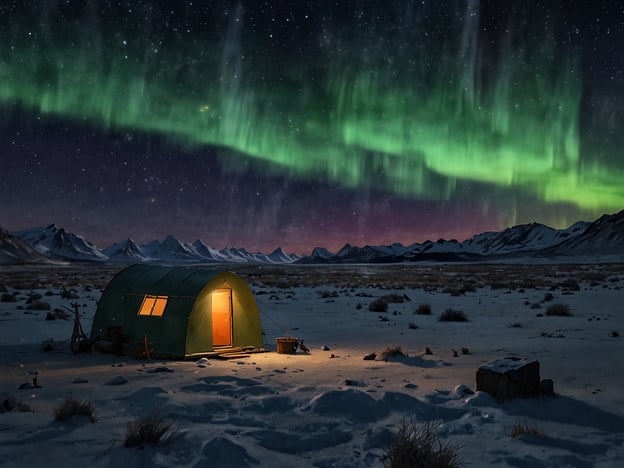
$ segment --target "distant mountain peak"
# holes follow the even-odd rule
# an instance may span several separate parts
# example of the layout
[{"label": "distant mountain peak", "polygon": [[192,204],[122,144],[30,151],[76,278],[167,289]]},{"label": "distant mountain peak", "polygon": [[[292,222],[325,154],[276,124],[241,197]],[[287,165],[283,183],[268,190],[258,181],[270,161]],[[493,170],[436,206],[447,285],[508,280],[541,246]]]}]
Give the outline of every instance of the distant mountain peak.
[{"label": "distant mountain peak", "polygon": [[404,247],[397,243],[384,246],[371,246],[359,247],[346,243],[335,255],[321,247],[316,247],[309,256],[301,258],[298,262],[305,263],[360,263],[430,261],[477,261],[514,258],[536,258],[549,257],[598,255],[610,258],[618,258],[624,261],[624,210],[616,214],[602,216],[592,223],[581,221],[575,223],[566,229],[555,229],[540,223],[534,222],[510,227],[498,232],[494,231],[480,233],[464,241],[439,239],[435,241],[427,240],[421,244],[417,243]]},{"label": "distant mountain peak", "polygon": [[46,263],[50,260],[36,251],[25,241],[18,237],[13,235],[0,226],[0,264],[38,263]]}]

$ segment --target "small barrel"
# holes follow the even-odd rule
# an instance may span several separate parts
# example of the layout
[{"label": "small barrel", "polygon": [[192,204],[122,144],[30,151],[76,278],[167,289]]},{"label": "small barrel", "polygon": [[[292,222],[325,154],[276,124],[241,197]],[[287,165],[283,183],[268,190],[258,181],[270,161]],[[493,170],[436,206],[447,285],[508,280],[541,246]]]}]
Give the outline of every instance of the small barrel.
[{"label": "small barrel", "polygon": [[295,354],[297,348],[298,342],[298,338],[283,337],[276,339],[276,346],[278,354]]}]

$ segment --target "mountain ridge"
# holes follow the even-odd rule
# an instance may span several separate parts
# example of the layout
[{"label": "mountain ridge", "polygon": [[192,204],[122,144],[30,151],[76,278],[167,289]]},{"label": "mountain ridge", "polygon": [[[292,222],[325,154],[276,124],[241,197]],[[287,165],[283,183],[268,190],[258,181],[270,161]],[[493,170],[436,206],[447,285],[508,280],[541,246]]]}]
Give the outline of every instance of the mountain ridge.
[{"label": "mountain ridge", "polygon": [[592,222],[580,221],[565,229],[555,229],[539,223],[521,224],[498,231],[485,231],[463,241],[440,239],[434,242],[430,240],[405,246],[400,243],[358,246],[347,243],[335,253],[321,246],[315,247],[309,256],[286,253],[280,246],[269,254],[248,251],[244,248],[229,247],[219,250],[209,246],[199,239],[192,243],[184,242],[171,235],[166,236],[162,241],[157,239],[141,245],[129,238],[101,250],[83,237],[70,232],[54,224],[17,231],[10,233],[5,230],[0,231],[0,263],[40,262],[48,260],[55,261],[117,263],[163,262],[176,264],[191,263],[309,264],[370,263],[391,263],[425,261],[451,262],[456,261],[483,261],[521,258],[567,260],[577,257],[597,257],[624,262],[624,210],[614,214],[605,214]]}]

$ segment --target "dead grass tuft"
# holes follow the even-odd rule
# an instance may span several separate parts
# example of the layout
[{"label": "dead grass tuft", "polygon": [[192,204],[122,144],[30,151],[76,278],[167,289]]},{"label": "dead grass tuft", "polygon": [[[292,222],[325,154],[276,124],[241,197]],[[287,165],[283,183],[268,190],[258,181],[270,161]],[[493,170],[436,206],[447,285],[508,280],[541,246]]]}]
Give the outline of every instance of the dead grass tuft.
[{"label": "dead grass tuft", "polygon": [[572,316],[570,308],[567,304],[559,303],[554,303],[548,307],[545,313],[546,316]]},{"label": "dead grass tuft", "polygon": [[11,293],[7,292],[4,292],[0,297],[0,302],[16,302],[17,300],[17,295],[15,292]]},{"label": "dead grass tuft", "polygon": [[0,403],[0,413],[10,412],[14,410],[21,412],[31,412],[32,410],[30,406],[26,403],[12,396],[5,397]]},{"label": "dead grass tuft", "polygon": [[175,434],[174,430],[164,437],[167,432],[171,430],[173,423],[165,420],[161,415],[159,409],[155,409],[149,414],[142,417],[138,417],[135,421],[128,423],[125,441],[125,447],[141,447],[145,445],[166,445],[172,438]]},{"label": "dead grass tuft", "polygon": [[431,315],[432,311],[432,309],[431,304],[427,303],[423,303],[418,306],[418,307],[415,312],[415,314],[420,315]]},{"label": "dead grass tuft", "polygon": [[467,317],[463,311],[458,309],[454,309],[449,307],[441,314],[438,320],[441,321],[464,322],[468,321]]},{"label": "dead grass tuft", "polygon": [[398,432],[393,438],[385,452],[384,467],[389,468],[420,467],[450,468],[462,466],[458,451],[462,446],[450,443],[443,444],[440,440],[434,424],[430,421],[420,424],[412,419],[403,418],[399,424]]},{"label": "dead grass tuft", "polygon": [[516,437],[528,435],[529,436],[544,436],[545,432],[535,424],[523,423],[517,421],[514,424],[511,431],[510,436],[514,438]]},{"label": "dead grass tuft", "polygon": [[387,360],[391,358],[403,356],[407,356],[407,354],[403,352],[402,347],[398,345],[390,345],[380,352],[380,358],[383,360]]},{"label": "dead grass tuft", "polygon": [[564,290],[569,291],[579,291],[580,287],[579,283],[576,279],[572,278],[569,278],[564,280],[560,283],[560,287]]},{"label": "dead grass tuft", "polygon": [[51,310],[51,306],[48,302],[41,300],[34,300],[34,301],[30,303],[27,307],[27,309],[32,310],[41,310],[39,311],[47,310]]},{"label": "dead grass tuft", "polygon": [[386,301],[382,298],[378,298],[369,304],[369,308],[368,306],[369,311],[376,312],[387,312],[388,308],[388,302]]},{"label": "dead grass tuft", "polygon": [[56,421],[70,421],[73,416],[87,416],[93,422],[95,422],[95,409],[92,402],[89,400],[81,400],[71,396],[65,399],[54,411],[54,416]]}]

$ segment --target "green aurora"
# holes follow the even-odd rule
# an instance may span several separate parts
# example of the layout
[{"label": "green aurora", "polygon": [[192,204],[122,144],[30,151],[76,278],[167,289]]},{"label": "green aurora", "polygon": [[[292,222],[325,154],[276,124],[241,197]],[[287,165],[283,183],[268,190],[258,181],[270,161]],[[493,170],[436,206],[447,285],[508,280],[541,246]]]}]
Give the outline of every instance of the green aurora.
[{"label": "green aurora", "polygon": [[604,151],[615,151],[616,144],[594,153],[592,144],[603,136],[582,127],[583,78],[581,49],[556,47],[556,28],[546,29],[540,20],[530,22],[530,11],[506,19],[512,24],[523,25],[486,37],[473,2],[448,4],[455,15],[437,15],[433,6],[419,8],[399,1],[394,7],[395,27],[389,28],[380,20],[340,27],[336,20],[314,25],[315,40],[303,36],[276,45],[270,32],[250,29],[254,19],[241,6],[215,18],[210,28],[196,24],[175,27],[163,20],[158,27],[144,10],[113,21],[113,12],[87,6],[79,16],[65,17],[58,11],[47,13],[27,11],[2,22],[2,39],[0,43],[0,101],[6,109],[18,105],[38,115],[52,114],[85,122],[95,127],[164,134],[177,144],[193,147],[208,145],[220,147],[224,164],[235,168],[246,159],[236,157],[239,152],[260,162],[265,171],[305,179],[325,180],[351,188],[373,188],[411,199],[450,200],[459,181],[475,181],[520,191],[545,202],[571,204],[584,211],[596,213],[621,209],[624,205],[621,162]]}]

